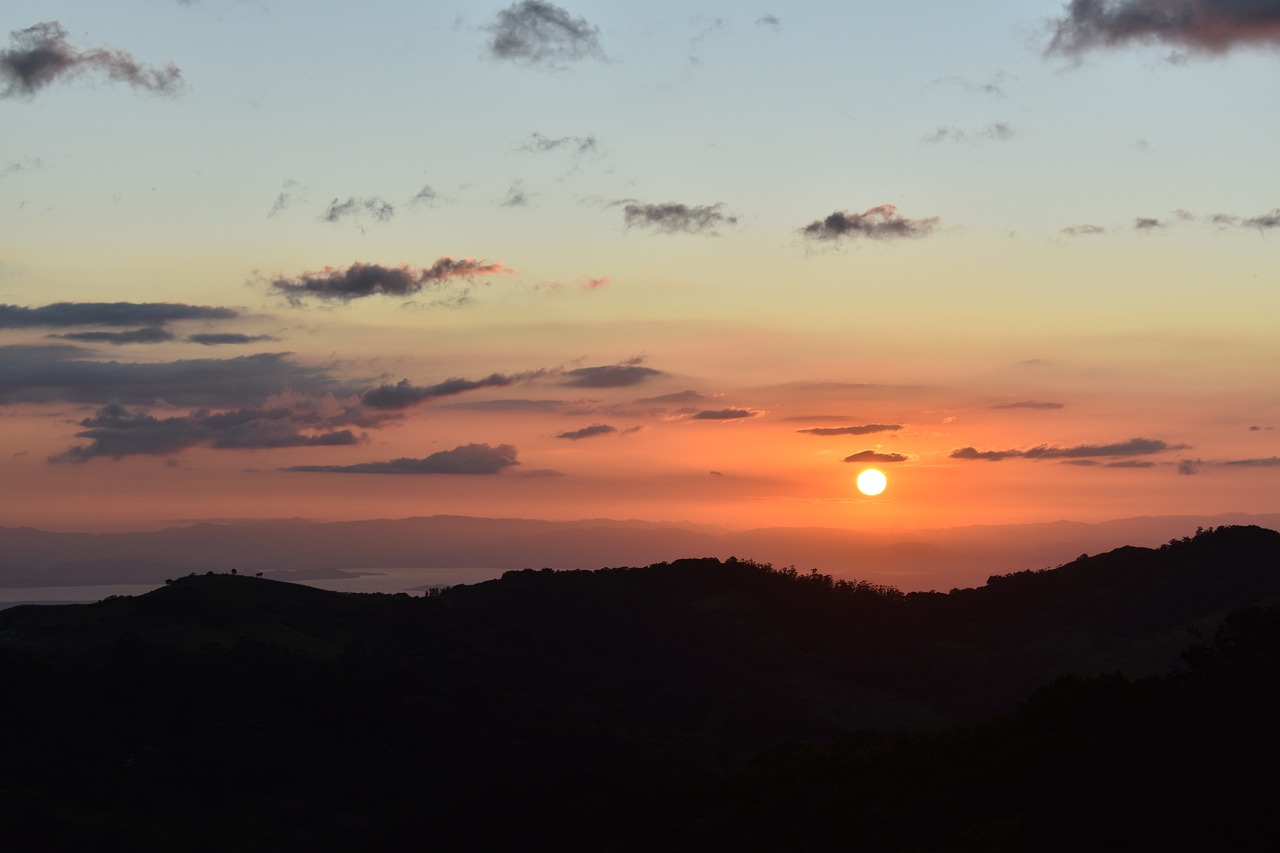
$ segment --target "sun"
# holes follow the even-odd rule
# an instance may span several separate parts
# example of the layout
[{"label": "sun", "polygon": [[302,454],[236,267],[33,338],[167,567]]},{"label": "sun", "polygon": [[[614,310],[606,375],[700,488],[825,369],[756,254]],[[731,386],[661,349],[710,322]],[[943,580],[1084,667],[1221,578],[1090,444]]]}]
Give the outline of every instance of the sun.
[{"label": "sun", "polygon": [[887,478],[882,472],[876,469],[866,469],[859,474],[856,481],[858,490],[865,495],[872,496],[878,495],[883,492],[887,484]]}]

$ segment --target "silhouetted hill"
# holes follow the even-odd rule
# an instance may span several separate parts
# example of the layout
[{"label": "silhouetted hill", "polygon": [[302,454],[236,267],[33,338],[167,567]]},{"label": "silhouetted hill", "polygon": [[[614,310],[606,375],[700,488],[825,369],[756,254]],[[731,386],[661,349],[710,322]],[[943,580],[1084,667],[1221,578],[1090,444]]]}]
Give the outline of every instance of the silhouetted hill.
[{"label": "silhouetted hill", "polygon": [[[422,597],[342,594],[252,577],[215,574],[183,577],[147,595],[72,606],[19,606],[0,612],[0,668],[6,676],[3,729],[10,780],[0,792],[0,822],[25,849],[359,850],[364,849],[847,849],[855,835],[864,849],[1068,849],[1088,839],[1066,823],[1069,802],[1101,810],[1090,760],[1110,779],[1098,789],[1122,796],[1121,783],[1169,793],[1165,775],[1184,758],[1200,773],[1214,743],[1234,762],[1251,738],[1272,736],[1268,687],[1277,679],[1275,610],[1225,623],[1227,613],[1280,601],[1280,534],[1254,526],[1204,531],[1158,549],[1124,548],[1054,569],[994,577],[982,588],[918,594],[739,560],[696,559],[594,571],[513,570],[497,580]],[[1226,639],[1191,655],[1192,669],[1170,677],[1187,649],[1225,624]],[[1032,692],[1066,673],[1073,675],[1014,711]],[[1168,739],[1183,724],[1196,747]]]}]

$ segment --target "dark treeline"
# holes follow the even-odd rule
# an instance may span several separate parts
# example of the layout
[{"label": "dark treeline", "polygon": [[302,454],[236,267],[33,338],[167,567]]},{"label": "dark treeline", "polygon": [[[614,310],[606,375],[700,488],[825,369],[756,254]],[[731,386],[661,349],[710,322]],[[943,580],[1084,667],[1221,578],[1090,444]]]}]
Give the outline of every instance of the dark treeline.
[{"label": "dark treeline", "polygon": [[148,595],[77,606],[15,607],[0,613],[4,777],[0,782],[0,827],[13,850],[366,850],[471,849],[1062,850],[1200,837],[1209,842],[1259,826],[1269,813],[1253,774],[1274,772],[1280,647],[1280,575],[1280,533],[1244,527],[1202,531],[1158,549],[1125,548],[1049,570],[994,577],[981,589],[914,594],[746,561],[705,559],[593,571],[526,570],[421,597],[339,594],[259,578],[216,574],[180,578]]}]

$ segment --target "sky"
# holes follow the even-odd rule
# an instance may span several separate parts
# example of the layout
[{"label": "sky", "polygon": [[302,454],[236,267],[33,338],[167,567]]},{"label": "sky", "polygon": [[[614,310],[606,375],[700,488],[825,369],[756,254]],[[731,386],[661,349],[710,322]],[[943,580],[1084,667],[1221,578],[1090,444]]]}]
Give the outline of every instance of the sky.
[{"label": "sky", "polygon": [[[549,519],[628,518],[747,527],[808,526],[888,529],[1280,510],[1280,168],[1280,2],[1268,0],[1116,0],[862,3],[336,2],[325,0],[7,0],[0,28],[0,525],[86,530],[143,529],[187,519],[297,517],[331,520],[446,514]],[[854,478],[868,466],[887,474],[882,495],[861,496]]]}]

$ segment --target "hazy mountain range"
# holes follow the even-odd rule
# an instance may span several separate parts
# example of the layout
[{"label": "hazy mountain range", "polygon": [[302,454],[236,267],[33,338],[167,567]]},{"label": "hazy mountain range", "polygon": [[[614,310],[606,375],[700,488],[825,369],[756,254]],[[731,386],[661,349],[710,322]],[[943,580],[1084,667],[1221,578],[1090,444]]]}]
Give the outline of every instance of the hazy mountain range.
[{"label": "hazy mountain range", "polygon": [[978,586],[993,574],[1062,565],[1083,553],[1093,554],[1123,545],[1154,546],[1194,532],[1197,527],[1246,524],[1280,528],[1280,514],[1254,515],[1235,513],[1208,517],[1186,516],[1137,517],[1099,523],[1060,522],[1011,525],[989,525],[890,533],[828,528],[765,528],[735,531],[695,524],[596,519],[569,522],[448,516],[322,523],[300,519],[207,521],[150,532],[114,533],[71,533],[0,527],[0,587],[40,587],[159,583],[185,574],[232,570],[283,579],[341,576],[342,572],[388,568],[475,568],[489,571],[526,568],[588,569],[624,565],[642,565],[690,557],[742,558],[805,571],[814,568],[839,578],[862,580],[912,591]]}]

